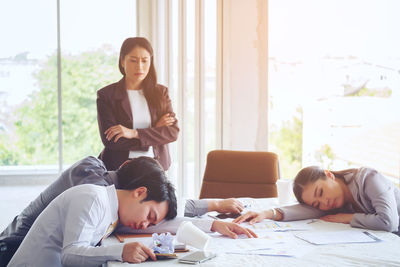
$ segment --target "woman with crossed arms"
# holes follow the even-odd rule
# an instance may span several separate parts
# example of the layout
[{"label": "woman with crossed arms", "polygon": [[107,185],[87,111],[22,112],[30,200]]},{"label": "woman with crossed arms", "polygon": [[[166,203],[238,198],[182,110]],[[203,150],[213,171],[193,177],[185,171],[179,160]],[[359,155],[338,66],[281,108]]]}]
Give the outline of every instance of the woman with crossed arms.
[{"label": "woman with crossed arms", "polygon": [[234,220],[237,224],[248,220],[251,224],[267,219],[288,221],[317,218],[330,222],[345,223],[349,224],[353,227],[387,231],[399,235],[400,231],[399,223],[400,205],[400,192],[399,188],[389,181],[382,175],[374,169],[364,167],[357,169],[351,169],[339,171],[328,171],[315,166],[303,168],[294,179],[293,189],[295,196],[300,204],[257,212],[250,211]]},{"label": "woman with crossed arms", "polygon": [[155,158],[162,166],[164,170],[168,169],[171,163],[168,147],[168,143],[176,141],[179,131],[168,93],[168,88],[157,83],[156,71],[154,65],[153,49],[147,39],[139,37],[125,39],[121,47],[119,61],[119,69],[123,77],[120,81],[109,85],[97,91],[97,108],[99,129],[104,148],[99,157],[105,164],[108,170],[115,170],[128,159],[144,156]]}]

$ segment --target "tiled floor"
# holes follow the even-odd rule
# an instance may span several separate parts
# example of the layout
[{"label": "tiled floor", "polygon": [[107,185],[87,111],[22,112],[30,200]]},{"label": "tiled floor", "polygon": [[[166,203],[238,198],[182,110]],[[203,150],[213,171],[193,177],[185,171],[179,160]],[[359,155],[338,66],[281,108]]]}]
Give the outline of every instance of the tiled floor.
[{"label": "tiled floor", "polygon": [[7,225],[11,222],[14,217],[18,214],[33,200],[48,186],[46,185],[35,185],[33,186],[0,186],[0,232],[2,232]]}]

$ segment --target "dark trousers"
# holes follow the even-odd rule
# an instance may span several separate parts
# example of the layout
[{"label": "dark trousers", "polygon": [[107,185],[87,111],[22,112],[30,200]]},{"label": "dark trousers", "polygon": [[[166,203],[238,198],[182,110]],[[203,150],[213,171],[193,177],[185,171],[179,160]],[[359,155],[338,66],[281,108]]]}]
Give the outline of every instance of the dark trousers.
[{"label": "dark trousers", "polygon": [[6,267],[9,262],[19,247],[22,241],[22,237],[21,239],[15,239],[4,241],[0,241],[0,267]]}]

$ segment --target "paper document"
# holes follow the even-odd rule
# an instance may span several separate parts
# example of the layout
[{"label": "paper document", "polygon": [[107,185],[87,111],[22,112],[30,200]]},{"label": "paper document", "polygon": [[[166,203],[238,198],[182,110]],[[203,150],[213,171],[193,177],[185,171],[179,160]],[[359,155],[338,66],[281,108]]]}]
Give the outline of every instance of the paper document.
[{"label": "paper document", "polygon": [[355,243],[364,243],[377,242],[382,241],[371,233],[366,231],[350,230],[344,230],[346,231],[322,232],[308,232],[296,233],[295,236],[308,242],[312,244],[319,245],[332,244]]},{"label": "paper document", "polygon": [[209,249],[217,253],[236,254],[250,255],[271,256],[299,257],[309,252],[314,246],[309,245],[305,246],[303,242],[292,235],[292,233],[286,232],[266,232],[263,236],[259,236],[259,238],[246,238],[232,239],[222,236],[216,237],[215,234],[209,245]]},{"label": "paper document", "polygon": [[242,224],[243,227],[249,228],[257,233],[265,231],[291,231],[308,230],[312,229],[310,225],[309,224],[310,220],[294,221],[287,222],[268,220],[263,220],[262,222],[256,223],[252,225],[245,223]]},{"label": "paper document", "polygon": [[230,254],[249,255],[270,256],[293,257],[300,257],[307,253],[308,253],[312,250],[311,249],[307,247],[302,247],[298,249],[289,248],[281,246],[282,247],[277,247],[269,248],[254,250],[241,251],[231,252],[226,252],[226,254]]},{"label": "paper document", "polygon": [[268,208],[277,206],[279,203],[277,198],[253,199],[255,198],[240,198],[236,199],[238,200],[242,203],[244,207],[244,211],[241,213],[243,214],[248,211],[260,211],[264,210]]}]

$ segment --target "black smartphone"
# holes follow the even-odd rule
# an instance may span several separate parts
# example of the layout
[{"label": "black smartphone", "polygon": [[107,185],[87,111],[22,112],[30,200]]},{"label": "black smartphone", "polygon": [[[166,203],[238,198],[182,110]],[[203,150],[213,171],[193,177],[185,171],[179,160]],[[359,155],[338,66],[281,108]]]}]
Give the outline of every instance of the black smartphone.
[{"label": "black smartphone", "polygon": [[176,254],[175,253],[171,254],[161,253],[155,253],[157,260],[175,259],[177,259],[178,258]]},{"label": "black smartphone", "polygon": [[216,257],[216,254],[211,252],[200,251],[196,251],[181,258],[179,260],[180,263],[193,264],[198,264],[213,258]]},{"label": "black smartphone", "polygon": [[216,216],[216,217],[220,219],[234,218],[232,219],[234,219],[240,216],[241,215],[240,213],[236,214],[230,213],[221,213]]}]

